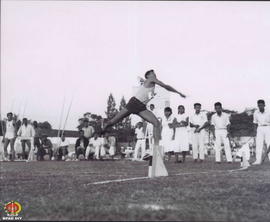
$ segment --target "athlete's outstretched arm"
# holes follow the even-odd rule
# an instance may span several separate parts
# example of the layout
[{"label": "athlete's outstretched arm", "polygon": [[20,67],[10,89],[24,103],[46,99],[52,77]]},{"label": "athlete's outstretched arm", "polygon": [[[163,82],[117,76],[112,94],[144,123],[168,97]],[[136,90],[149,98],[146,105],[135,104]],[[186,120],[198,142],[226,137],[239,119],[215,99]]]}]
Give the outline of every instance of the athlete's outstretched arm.
[{"label": "athlete's outstretched arm", "polygon": [[156,78],[152,78],[154,79],[151,79],[151,81],[160,86],[164,88],[169,91],[179,94],[179,95],[184,98],[187,96],[183,94],[175,89],[171,86],[164,83]]}]

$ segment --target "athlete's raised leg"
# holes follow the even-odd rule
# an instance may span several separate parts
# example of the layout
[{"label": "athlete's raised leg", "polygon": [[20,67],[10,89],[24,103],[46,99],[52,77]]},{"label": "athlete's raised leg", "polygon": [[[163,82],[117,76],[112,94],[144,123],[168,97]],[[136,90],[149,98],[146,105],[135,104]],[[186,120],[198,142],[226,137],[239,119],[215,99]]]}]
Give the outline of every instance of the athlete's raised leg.
[{"label": "athlete's raised leg", "polygon": [[114,125],[119,122],[123,119],[131,114],[132,113],[125,108],[124,108],[118,113],[117,114],[117,115],[108,121],[104,126],[103,130],[105,130],[109,127]]}]

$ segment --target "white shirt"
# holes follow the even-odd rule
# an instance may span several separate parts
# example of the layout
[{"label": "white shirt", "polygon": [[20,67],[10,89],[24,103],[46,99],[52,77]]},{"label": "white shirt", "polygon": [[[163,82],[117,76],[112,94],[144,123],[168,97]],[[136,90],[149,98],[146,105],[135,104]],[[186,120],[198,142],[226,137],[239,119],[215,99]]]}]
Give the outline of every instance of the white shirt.
[{"label": "white shirt", "polygon": [[194,125],[199,125],[200,127],[204,125],[208,120],[207,121],[207,117],[205,113],[200,112],[199,114],[193,113],[195,114],[191,115],[190,119],[190,123],[192,123]]},{"label": "white shirt", "polygon": [[257,109],[254,113],[254,117],[253,115],[254,119],[253,122],[259,126],[267,125],[270,126],[270,111],[266,110],[262,113],[258,110]]},{"label": "white shirt", "polygon": [[216,112],[212,117],[211,120],[212,125],[216,126],[215,127],[215,129],[227,129],[227,127],[230,123],[229,115],[223,112],[222,112],[220,117]]},{"label": "white shirt", "polygon": [[23,137],[20,139],[30,139],[35,136],[35,133],[34,128],[30,125],[28,123],[26,127],[23,123],[19,129],[17,135]]},{"label": "white shirt", "polygon": [[100,139],[99,136],[96,140],[94,137],[92,137],[89,142],[89,146],[91,143],[93,147],[97,147],[102,145],[101,137]]},{"label": "white shirt", "polygon": [[137,128],[136,127],[135,132],[137,139],[144,139],[143,127],[139,128],[141,129]]},{"label": "white shirt", "polygon": [[84,132],[84,136],[89,139],[91,136],[92,138],[92,136],[94,132],[94,128],[91,126],[87,126],[89,127],[83,127],[82,129]]},{"label": "white shirt", "polygon": [[113,136],[109,136],[108,138],[108,142],[110,146],[115,146],[116,144],[116,138]]},{"label": "white shirt", "polygon": [[9,121],[7,119],[6,124],[6,129],[5,138],[9,139],[13,139],[15,136],[15,126],[12,124],[14,124],[13,120]]},{"label": "white shirt", "polygon": [[[69,146],[70,145],[69,141],[65,138],[65,139],[66,140],[62,141],[61,137],[58,143],[58,146],[61,147]],[[82,147],[83,147],[83,146],[82,145]]]}]

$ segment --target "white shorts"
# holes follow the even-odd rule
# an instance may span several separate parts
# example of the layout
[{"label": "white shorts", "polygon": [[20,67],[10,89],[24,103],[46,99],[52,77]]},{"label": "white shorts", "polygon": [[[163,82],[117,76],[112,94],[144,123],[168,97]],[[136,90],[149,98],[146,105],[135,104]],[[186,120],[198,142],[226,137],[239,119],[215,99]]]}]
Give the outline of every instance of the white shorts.
[{"label": "white shorts", "polygon": [[6,132],[5,137],[5,139],[9,139],[10,140],[15,138],[15,134],[10,132]]}]

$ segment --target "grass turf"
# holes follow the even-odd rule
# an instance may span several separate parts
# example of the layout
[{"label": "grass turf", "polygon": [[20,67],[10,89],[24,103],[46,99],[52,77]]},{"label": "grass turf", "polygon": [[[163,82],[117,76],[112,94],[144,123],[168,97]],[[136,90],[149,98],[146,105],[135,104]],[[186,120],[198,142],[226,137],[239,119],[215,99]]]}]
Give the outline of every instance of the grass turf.
[{"label": "grass turf", "polygon": [[20,215],[25,220],[128,220],[142,220],[205,221],[268,221],[270,217],[270,166],[269,162],[259,166],[254,166],[243,171],[230,172],[229,170],[239,168],[239,163],[229,164],[225,163],[215,164],[212,160],[208,160],[203,163],[195,163],[189,158],[186,163],[174,163],[173,160],[165,162],[170,176],[159,178],[138,180],[95,185],[91,183],[102,181],[147,176],[147,162],[134,162],[125,160],[117,161],[87,161],[73,162],[49,161],[24,163],[26,162],[1,162],[1,216],[5,216],[3,209],[4,204],[12,200],[20,202],[23,209]]}]

